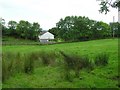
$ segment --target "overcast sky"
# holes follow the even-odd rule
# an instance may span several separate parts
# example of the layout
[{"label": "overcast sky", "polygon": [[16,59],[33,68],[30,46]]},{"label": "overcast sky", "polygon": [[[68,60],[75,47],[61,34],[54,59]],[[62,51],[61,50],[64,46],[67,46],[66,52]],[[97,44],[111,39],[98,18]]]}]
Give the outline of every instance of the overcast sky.
[{"label": "overcast sky", "polygon": [[90,18],[91,19],[99,21],[103,21],[107,23],[112,22],[113,20],[113,16],[115,16],[115,21],[118,21],[118,16],[117,9],[110,9],[110,13],[106,14],[108,15],[100,14],[98,10],[100,8],[98,4],[100,3],[95,0],[0,0],[0,17],[4,18],[6,22],[11,21],[9,20],[14,20],[18,22],[21,20],[26,20],[32,23],[34,22],[38,22],[43,30],[47,30],[55,26],[56,24],[60,19],[61,18],[63,18],[67,16],[73,16],[71,15],[81,16],[85,16]]}]

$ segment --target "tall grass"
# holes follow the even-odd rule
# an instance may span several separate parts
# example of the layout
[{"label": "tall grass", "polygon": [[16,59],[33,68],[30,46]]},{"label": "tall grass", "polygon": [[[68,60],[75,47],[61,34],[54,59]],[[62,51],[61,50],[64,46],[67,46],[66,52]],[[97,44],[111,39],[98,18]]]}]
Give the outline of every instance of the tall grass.
[{"label": "tall grass", "polygon": [[10,77],[11,76],[15,74],[16,73],[22,73],[20,72],[30,74],[34,72],[34,68],[35,68],[41,64],[42,63],[44,65],[48,65],[46,66],[50,65],[53,66],[51,65],[55,65],[56,56],[55,52],[48,52],[50,53],[44,52],[35,52],[24,54],[19,53],[15,53],[5,52],[7,53],[3,53],[2,56],[2,72],[3,70],[2,75],[2,80],[4,81]]},{"label": "tall grass", "polygon": [[3,57],[2,62],[2,81],[4,81],[6,79],[12,74],[13,70],[13,58],[8,58],[12,56],[11,55],[10,53],[5,53],[7,54],[2,54]]},{"label": "tall grass", "polygon": [[23,60],[24,56],[22,54],[18,53],[16,53],[15,56],[14,60],[14,64],[15,72],[20,73],[18,72],[23,72],[24,70],[23,71],[24,63],[24,58]]},{"label": "tall grass", "polygon": [[20,53],[17,53],[17,54],[6,52],[8,53],[3,53],[2,56],[2,79],[3,81],[16,73],[20,72],[24,69],[22,69],[23,65],[23,63]]},{"label": "tall grass", "polygon": [[56,64],[55,63],[57,57],[56,53],[52,51],[53,52],[43,52],[45,51],[41,52],[41,58],[43,65],[49,66],[48,65],[52,66]]},{"label": "tall grass", "polygon": [[[7,52],[2,54],[2,80],[4,81],[10,77],[11,76],[17,74],[15,73],[19,73],[23,72],[21,73],[31,74],[33,73],[35,68],[41,66],[39,65],[48,66],[52,66],[59,65],[61,68],[60,64],[63,64],[63,70],[65,71],[63,71],[65,79],[69,81],[72,81],[71,74],[71,72],[74,72],[75,77],[77,77],[77,79],[80,75],[80,71],[84,68],[88,70],[92,70],[94,69],[94,65],[90,60],[88,56],[80,56],[71,54],[67,54],[62,51],[59,52],[59,54],[54,51],[48,52],[40,51],[42,52],[34,52],[25,54],[17,53],[13,53]],[[95,55],[95,64],[98,65],[104,65],[108,64],[108,55],[104,53],[100,54],[99,53],[96,57]],[[58,58],[63,60],[62,61],[61,63],[61,61],[59,62]],[[64,58],[61,58],[62,57]]]},{"label": "tall grass", "polygon": [[80,70],[84,68],[88,68],[93,69],[92,63],[91,62],[87,56],[82,57],[84,56],[70,55],[72,54],[68,55],[70,54],[66,54],[62,51],[59,52],[63,55],[64,59],[64,68],[65,72],[64,70],[65,79],[70,80],[68,81],[72,80],[70,78],[71,74],[70,73],[72,69],[75,73],[75,76],[78,77],[79,77]]},{"label": "tall grass", "polygon": [[6,81],[4,80],[8,78],[8,72],[6,64],[4,58],[2,61],[2,82]]},{"label": "tall grass", "polygon": [[99,66],[104,66],[108,64],[109,56],[107,53],[100,53],[95,56],[95,60],[94,60],[96,65]]},{"label": "tall grass", "polygon": [[25,57],[24,64],[24,72],[29,74],[32,73],[33,73],[34,69],[34,56],[31,54],[23,56]]}]

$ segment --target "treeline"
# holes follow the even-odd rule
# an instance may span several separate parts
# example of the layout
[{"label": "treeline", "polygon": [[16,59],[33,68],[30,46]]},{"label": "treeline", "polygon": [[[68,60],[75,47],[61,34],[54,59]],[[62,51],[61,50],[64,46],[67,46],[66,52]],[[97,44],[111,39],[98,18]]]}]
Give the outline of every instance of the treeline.
[{"label": "treeline", "polygon": [[[114,37],[118,37],[118,27],[120,27],[120,24],[117,22],[112,23],[108,24],[101,21],[97,21],[89,19],[88,17],[76,16],[67,16],[63,19],[61,18],[59,22],[56,23],[56,26],[48,30],[50,32],[54,34],[55,36],[55,40],[72,41],[80,41],[96,39],[109,38]],[[5,36],[11,36],[17,38],[29,39],[34,40],[38,40],[38,36],[42,30],[37,22],[31,23],[27,21],[22,20],[17,23],[16,21],[9,21],[6,27],[5,22],[5,21],[3,18],[0,24],[2,25],[2,35]]]},{"label": "treeline", "polygon": [[118,27],[120,27],[120,24],[117,22],[108,24],[101,21],[90,20],[88,17],[74,16],[68,16],[63,19],[59,19],[61,20],[55,25],[57,26],[50,29],[49,28],[49,32],[53,33],[54,34],[56,39],[61,39],[65,41],[81,41],[85,40],[100,39],[104,38],[117,37],[118,35]]},{"label": "treeline", "polygon": [[37,40],[38,38],[38,34],[40,34],[40,33],[42,29],[41,29],[39,24],[35,22],[33,23],[31,23],[27,21],[22,20],[18,22],[20,23],[15,22],[17,21],[12,21],[12,20],[8,22],[7,26],[5,26],[5,21],[3,18],[1,23],[2,27],[2,33],[3,37],[6,36],[11,36],[17,38],[29,39],[33,40]]}]

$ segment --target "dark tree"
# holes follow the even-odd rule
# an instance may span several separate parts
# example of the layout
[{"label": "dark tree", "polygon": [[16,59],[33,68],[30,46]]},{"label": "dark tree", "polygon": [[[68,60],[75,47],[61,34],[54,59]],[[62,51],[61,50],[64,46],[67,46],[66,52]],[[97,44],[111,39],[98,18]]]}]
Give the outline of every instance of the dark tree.
[{"label": "dark tree", "polygon": [[9,21],[8,24],[8,29],[9,27],[8,32],[9,36],[14,36],[15,37],[16,36],[16,32],[17,22],[15,21]]}]

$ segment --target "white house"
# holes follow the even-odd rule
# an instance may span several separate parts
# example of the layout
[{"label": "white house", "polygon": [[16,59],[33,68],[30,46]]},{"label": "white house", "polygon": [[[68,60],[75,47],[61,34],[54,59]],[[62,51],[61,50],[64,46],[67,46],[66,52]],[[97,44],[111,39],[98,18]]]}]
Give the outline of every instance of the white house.
[{"label": "white house", "polygon": [[54,35],[53,34],[49,32],[45,32],[44,34],[38,36],[39,39],[41,43],[49,43],[49,41],[54,39]]}]

